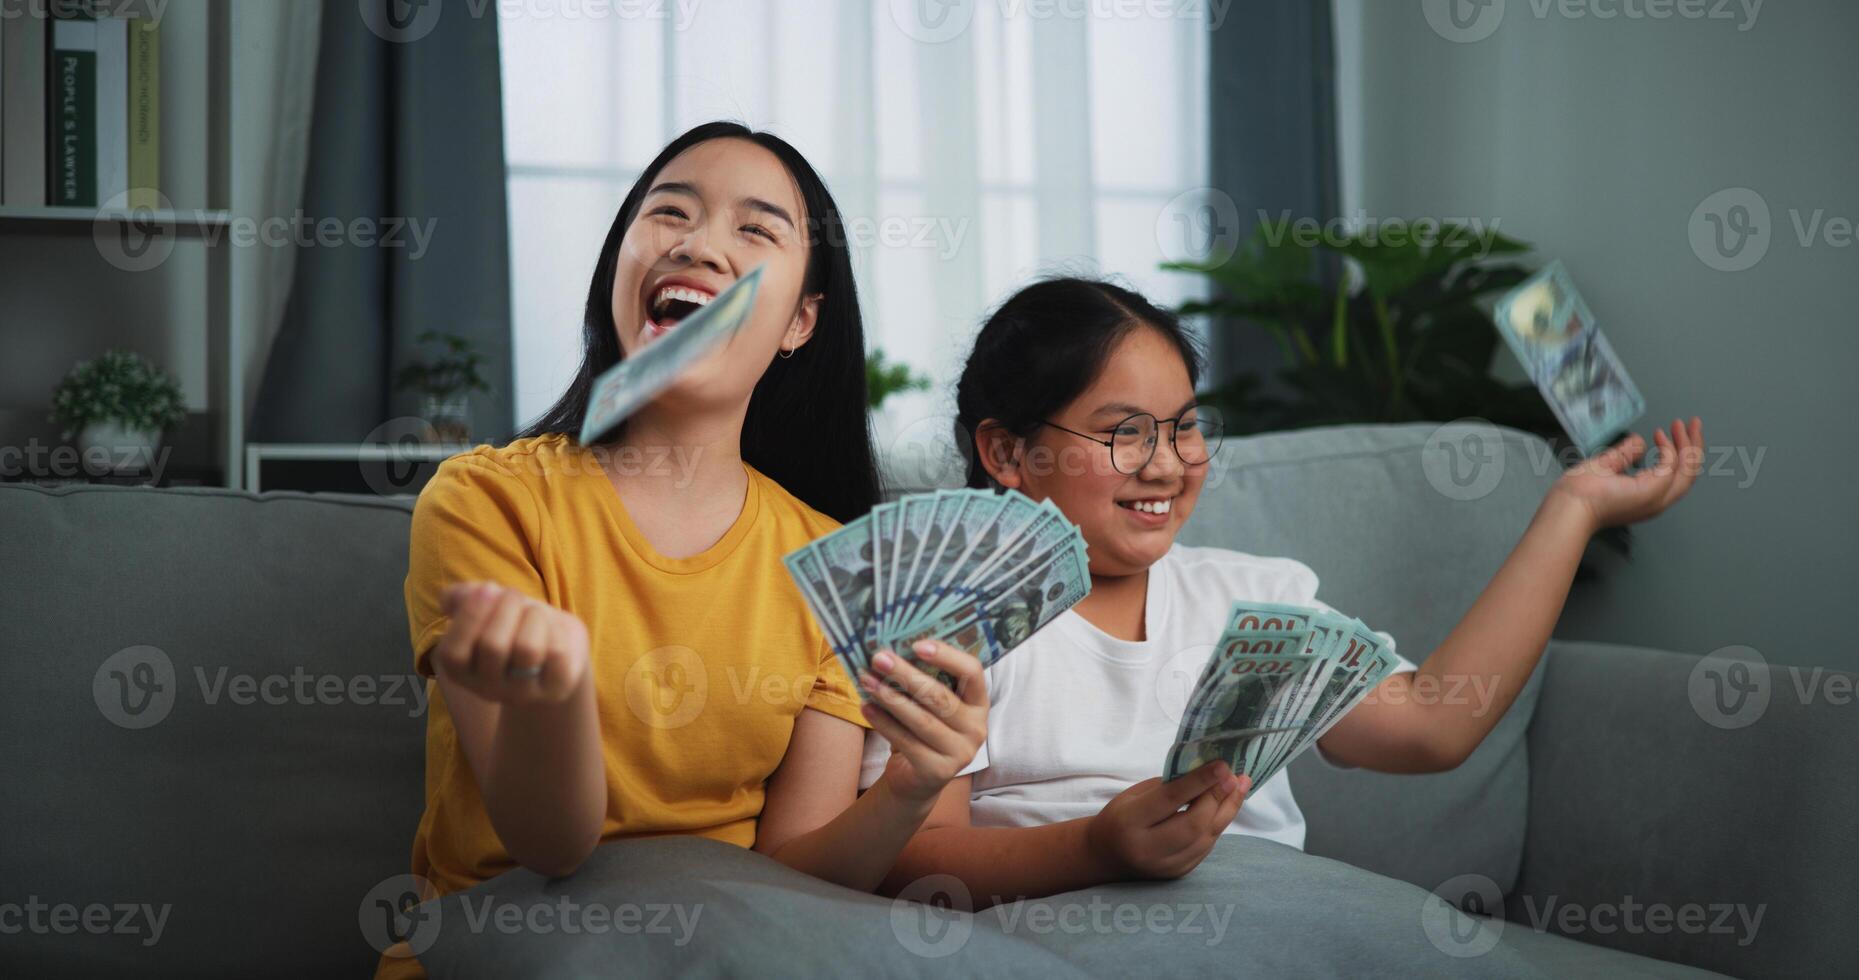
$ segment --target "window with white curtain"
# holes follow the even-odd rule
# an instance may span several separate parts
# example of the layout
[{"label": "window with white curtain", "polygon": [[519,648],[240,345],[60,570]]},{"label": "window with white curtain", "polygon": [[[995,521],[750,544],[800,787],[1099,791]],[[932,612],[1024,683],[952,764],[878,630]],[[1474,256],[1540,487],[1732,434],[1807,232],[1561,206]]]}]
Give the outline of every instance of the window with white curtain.
[{"label": "window with white curtain", "polygon": [[1199,278],[1158,271],[1158,263],[1181,252],[1168,238],[1182,234],[1173,203],[1206,181],[1206,28],[1187,3],[1180,16],[1155,16],[1156,6],[991,0],[941,4],[971,19],[954,37],[930,43],[906,31],[916,0],[736,2],[709,0],[580,8],[571,0],[499,4],[510,218],[518,422],[526,422],[554,403],[579,362],[582,309],[600,243],[626,190],[664,143],[694,124],[723,117],[775,132],[795,145],[823,176],[849,222],[869,346],[931,378],[934,387],[886,403],[890,428],[952,413],[950,391],[984,314],[1037,274],[1062,271],[1117,275],[1161,303],[1175,304],[1201,290]]}]

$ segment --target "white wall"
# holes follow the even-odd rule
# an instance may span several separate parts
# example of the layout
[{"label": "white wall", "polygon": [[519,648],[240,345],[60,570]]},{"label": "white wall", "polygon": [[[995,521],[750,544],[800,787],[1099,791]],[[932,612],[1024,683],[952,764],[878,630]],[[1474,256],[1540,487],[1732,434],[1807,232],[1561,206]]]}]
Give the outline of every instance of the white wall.
[{"label": "white wall", "polygon": [[[1702,654],[1733,643],[1753,646],[1771,662],[1859,667],[1846,616],[1859,575],[1859,463],[1853,426],[1858,420],[1859,247],[1851,232],[1859,211],[1859,4],[1830,0],[1727,4],[1732,19],[1684,19],[1673,3],[1665,20],[1624,15],[1649,10],[1645,0],[1602,0],[1596,3],[1497,0],[1458,42],[1429,25],[1429,1],[1337,0],[1346,210],[1365,209],[1371,217],[1479,217],[1565,261],[1649,404],[1639,431],[1681,415],[1701,415],[1709,443],[1742,455],[1713,458],[1690,497],[1668,514],[1636,529],[1635,560],[1607,567],[1606,582],[1576,590],[1561,635],[1643,644]],[[1739,187],[1755,190],[1771,210],[1766,256],[1745,271],[1720,271],[1706,264],[1689,237],[1694,213],[1713,192]],[[1804,245],[1795,224],[1810,224],[1816,211],[1834,224]]]}]

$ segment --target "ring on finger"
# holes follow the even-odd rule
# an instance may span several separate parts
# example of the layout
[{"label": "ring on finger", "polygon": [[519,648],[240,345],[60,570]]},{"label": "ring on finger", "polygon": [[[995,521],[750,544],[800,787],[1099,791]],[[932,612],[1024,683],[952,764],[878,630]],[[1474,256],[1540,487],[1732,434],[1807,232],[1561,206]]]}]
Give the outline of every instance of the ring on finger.
[{"label": "ring on finger", "polygon": [[516,665],[511,665],[506,668],[506,675],[510,677],[532,679],[540,677],[543,669],[541,665],[520,666]]}]

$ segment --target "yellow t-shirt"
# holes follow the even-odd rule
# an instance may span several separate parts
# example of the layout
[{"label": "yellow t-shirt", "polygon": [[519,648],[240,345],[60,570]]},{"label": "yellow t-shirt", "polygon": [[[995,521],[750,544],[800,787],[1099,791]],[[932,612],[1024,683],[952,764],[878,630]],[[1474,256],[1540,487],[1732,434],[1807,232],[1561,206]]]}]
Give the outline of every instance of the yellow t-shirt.
[{"label": "yellow t-shirt", "polygon": [[[751,847],[764,801],[764,784],[783,760],[799,712],[810,707],[866,728],[857,694],[780,560],[782,556],[839,526],[751,467],[742,513],[717,543],[697,556],[673,559],[658,554],[634,526],[595,454],[557,433],[479,449],[447,460],[420,495],[413,516],[405,594],[417,671],[431,677],[429,653],[450,624],[440,607],[441,592],[453,582],[492,581],[574,613],[587,624],[609,795],[602,839],[686,833]],[[515,867],[493,828],[436,683],[427,723],[426,808],[415,835],[412,870],[430,881],[438,895],[460,890]],[[675,460],[666,460],[666,480],[679,477]],[[404,973],[384,960],[381,976]],[[644,455],[621,463],[656,465]]]}]

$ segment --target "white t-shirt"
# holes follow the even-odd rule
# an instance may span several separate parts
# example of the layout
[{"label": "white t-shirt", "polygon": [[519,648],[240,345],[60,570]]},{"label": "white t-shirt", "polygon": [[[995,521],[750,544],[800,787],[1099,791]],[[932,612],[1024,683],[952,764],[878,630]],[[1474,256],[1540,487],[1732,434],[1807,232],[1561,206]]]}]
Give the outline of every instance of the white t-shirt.
[{"label": "white t-shirt", "polygon": [[[1146,602],[1146,641],[1130,642],[1109,636],[1070,609],[987,670],[991,703],[988,738],[965,773],[972,773],[971,820],[975,826],[1007,827],[1035,826],[1095,815],[1111,799],[1137,782],[1160,775],[1191,689],[1213,651],[1233,600],[1247,599],[1331,609],[1316,598],[1318,578],[1310,568],[1295,559],[1254,556],[1224,549],[1175,546],[1150,569]],[[1252,834],[1302,849],[1306,825],[1290,788],[1288,772],[1283,770],[1262,787],[1254,787],[1226,832]],[[873,731],[867,735],[860,786],[869,786],[881,775],[889,754],[889,742]],[[1416,669],[1402,657],[1399,671]],[[1378,632],[1391,651],[1393,638]]]}]

